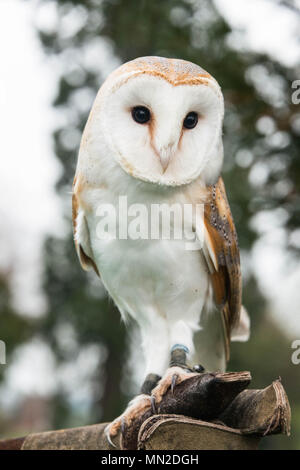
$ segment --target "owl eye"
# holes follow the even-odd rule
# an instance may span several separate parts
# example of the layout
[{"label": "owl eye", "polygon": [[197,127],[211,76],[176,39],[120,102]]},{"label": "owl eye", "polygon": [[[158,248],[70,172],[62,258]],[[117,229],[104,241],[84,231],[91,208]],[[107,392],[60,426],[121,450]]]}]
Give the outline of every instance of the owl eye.
[{"label": "owl eye", "polygon": [[144,124],[148,122],[150,119],[150,110],[143,106],[137,106],[132,109],[132,116],[134,120],[135,121],[140,124]]},{"label": "owl eye", "polygon": [[197,125],[198,121],[198,114],[195,112],[189,112],[186,116],[183,122],[183,126],[188,129],[192,129],[193,128]]}]

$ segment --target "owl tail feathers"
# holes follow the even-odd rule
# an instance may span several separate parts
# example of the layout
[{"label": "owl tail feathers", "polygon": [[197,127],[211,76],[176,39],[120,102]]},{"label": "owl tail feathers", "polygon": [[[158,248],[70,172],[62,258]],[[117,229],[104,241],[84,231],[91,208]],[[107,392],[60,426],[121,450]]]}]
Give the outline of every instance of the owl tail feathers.
[{"label": "owl tail feathers", "polygon": [[246,309],[242,305],[241,309],[239,322],[233,329],[231,333],[231,341],[245,342],[249,340],[250,334],[250,318]]}]

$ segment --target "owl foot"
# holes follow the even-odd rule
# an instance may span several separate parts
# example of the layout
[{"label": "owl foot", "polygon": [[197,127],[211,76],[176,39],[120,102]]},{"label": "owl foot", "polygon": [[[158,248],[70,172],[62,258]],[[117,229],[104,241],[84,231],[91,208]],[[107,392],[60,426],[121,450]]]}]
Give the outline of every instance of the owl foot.
[{"label": "owl foot", "polygon": [[161,401],[166,392],[170,388],[173,393],[175,386],[187,379],[188,379],[199,374],[197,372],[193,372],[185,367],[173,366],[168,369],[163,377],[152,391],[152,396],[155,401],[155,407],[157,407]]},{"label": "owl foot", "polygon": [[151,399],[150,395],[142,394],[135,397],[128,405],[125,411],[117,418],[105,427],[105,433],[107,440],[112,447],[117,447],[113,440],[113,439],[118,434],[119,430],[123,436],[125,429],[130,427],[134,421],[138,420],[148,411],[153,409],[153,399]]}]

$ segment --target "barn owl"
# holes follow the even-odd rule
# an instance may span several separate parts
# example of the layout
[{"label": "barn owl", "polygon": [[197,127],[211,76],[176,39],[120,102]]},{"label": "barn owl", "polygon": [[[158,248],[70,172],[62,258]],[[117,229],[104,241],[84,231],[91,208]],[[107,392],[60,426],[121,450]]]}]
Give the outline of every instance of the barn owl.
[{"label": "barn owl", "polygon": [[[223,160],[222,129],[224,109],[223,96],[217,81],[199,66],[183,60],[158,57],[144,57],[125,63],[110,75],[99,90],[83,133],[73,188],[73,220],[75,245],[81,265],[86,270],[94,269],[125,320],[131,318],[136,321],[140,329],[145,360],[145,379],[140,393],[128,406],[124,413],[108,426],[106,431],[110,443],[124,421],[129,425],[133,419],[153,405],[159,403],[167,389],[200,372],[203,368],[190,366],[200,360],[207,370],[224,370],[229,356],[230,340],[247,340],[249,332],[249,319],[241,304],[241,278],[239,252],[235,228],[220,174]],[[128,207],[139,203],[148,210],[152,205],[175,204],[203,207],[202,216],[193,219],[190,225],[191,232],[203,234],[200,249],[187,249],[185,239],[116,237],[115,218],[108,216],[107,225],[113,232],[104,237],[97,232],[102,205],[118,206],[120,198],[125,196]]]}]

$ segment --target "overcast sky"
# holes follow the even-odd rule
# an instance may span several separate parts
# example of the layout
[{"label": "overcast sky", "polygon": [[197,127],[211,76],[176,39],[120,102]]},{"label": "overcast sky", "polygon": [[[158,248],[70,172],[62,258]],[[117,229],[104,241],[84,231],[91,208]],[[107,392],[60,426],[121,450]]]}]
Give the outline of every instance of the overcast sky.
[{"label": "overcast sky", "polygon": [[[19,290],[15,301],[22,300],[22,310],[38,315],[43,308],[43,300],[39,288],[41,269],[41,248],[45,236],[50,233],[63,233],[62,215],[59,202],[53,186],[61,170],[51,147],[51,135],[56,117],[50,103],[54,96],[58,69],[43,54],[33,26],[36,0],[0,0],[0,49],[1,63],[0,86],[1,153],[0,164],[0,214],[1,218],[0,241],[2,248],[0,252],[0,269],[12,271],[13,290]],[[299,46],[295,38],[295,29],[299,18],[291,11],[268,0],[239,1],[235,0],[215,0],[216,4],[236,30],[229,40],[236,46],[265,52],[290,66],[299,62]],[[280,248],[280,232],[272,229],[254,247],[251,259],[262,288],[273,304],[272,311],[293,338],[300,333],[299,314],[295,306],[300,304],[300,271],[298,266],[291,269],[285,253]],[[47,23],[47,15],[41,20]],[[52,22],[49,14],[48,21]]]}]

